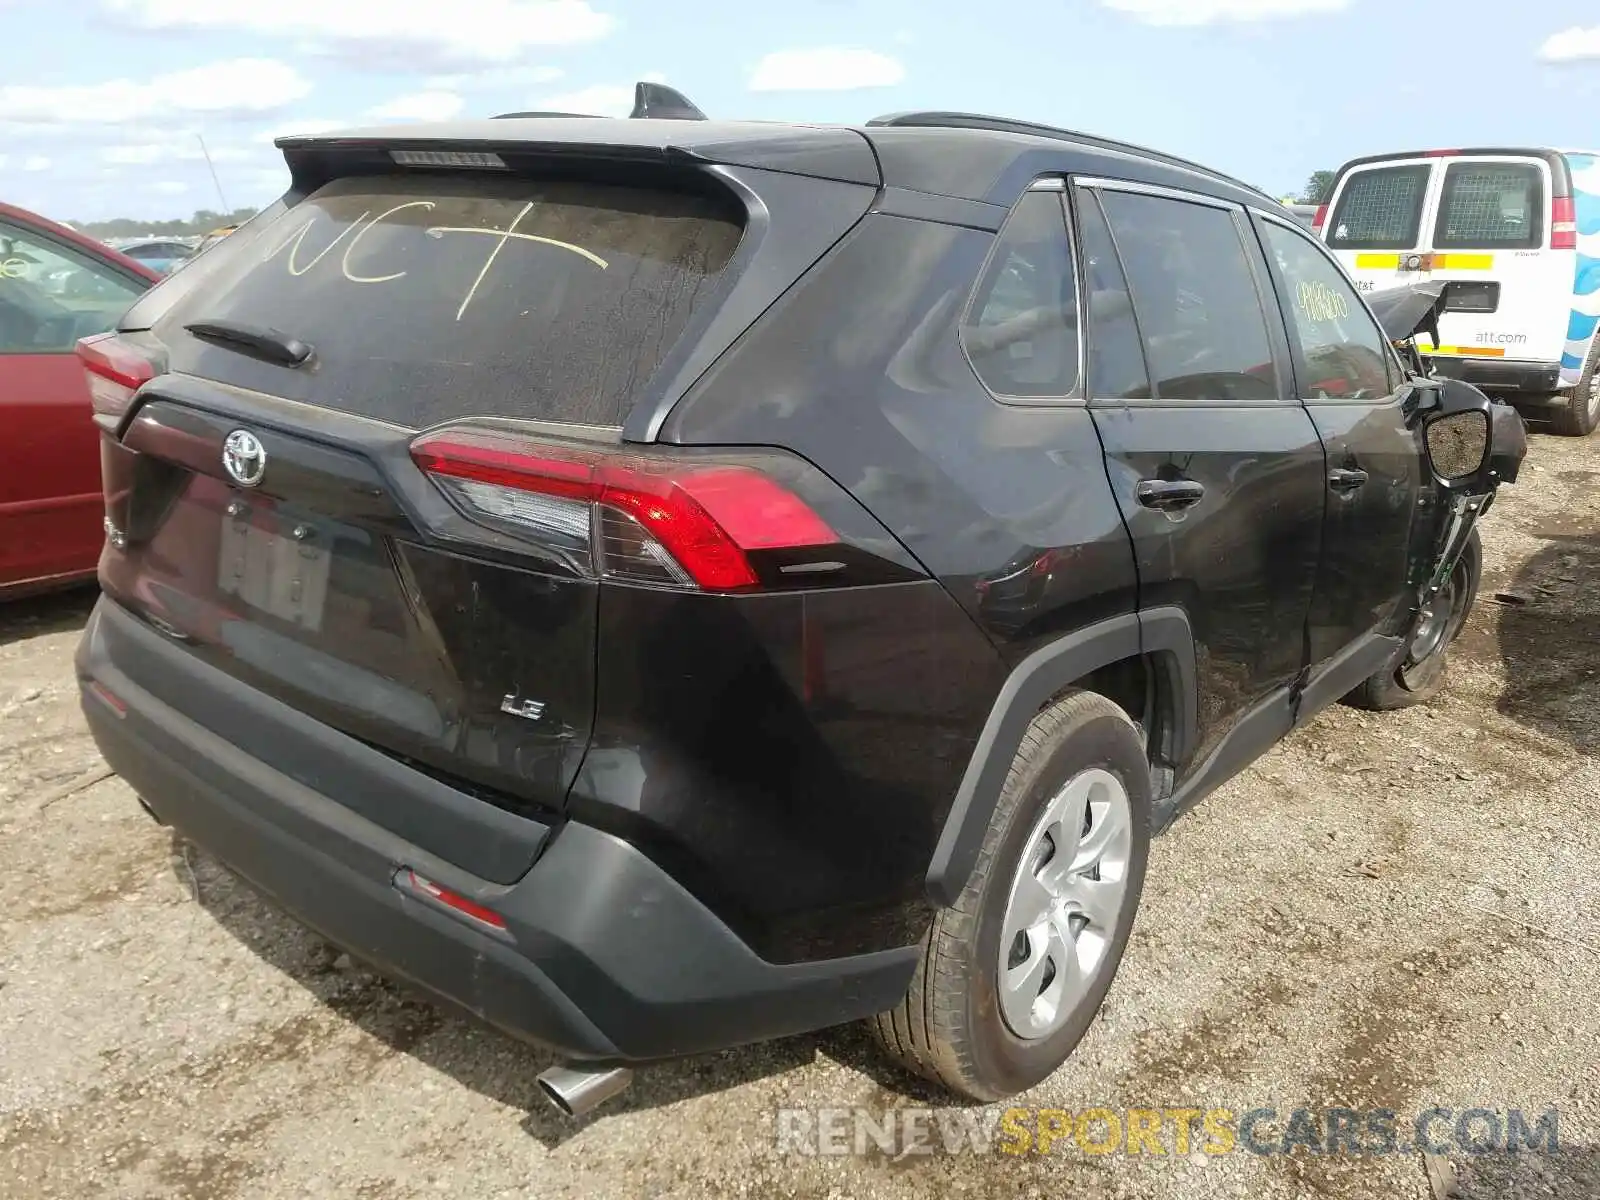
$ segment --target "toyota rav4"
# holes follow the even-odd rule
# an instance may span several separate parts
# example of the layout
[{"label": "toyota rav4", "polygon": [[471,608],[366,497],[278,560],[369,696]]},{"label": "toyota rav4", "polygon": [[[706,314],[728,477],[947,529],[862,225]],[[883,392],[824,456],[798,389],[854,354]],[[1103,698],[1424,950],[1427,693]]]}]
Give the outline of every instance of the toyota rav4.
[{"label": "toyota rav4", "polygon": [[1333,700],[1392,709],[1432,693],[1479,580],[1474,522],[1522,459],[1521,423],[1466,384],[1425,378],[1319,242],[1277,202],[1210,169],[1137,147],[1042,126],[950,113],[901,114],[854,128],[719,122],[647,87],[637,120],[533,115],[282,140],[293,183],[280,201],[137,303],[115,333],[82,344],[102,437],[108,539],[99,570],[104,592],[77,658],[86,714],[104,756],[153,812],[338,945],[561,1055],[545,1086],[571,1112],[622,1087],[630,1066],[870,1018],[890,1056],[967,1097],[1003,1098],[1054,1072],[1092,1022],[1124,951],[1155,833]]}]

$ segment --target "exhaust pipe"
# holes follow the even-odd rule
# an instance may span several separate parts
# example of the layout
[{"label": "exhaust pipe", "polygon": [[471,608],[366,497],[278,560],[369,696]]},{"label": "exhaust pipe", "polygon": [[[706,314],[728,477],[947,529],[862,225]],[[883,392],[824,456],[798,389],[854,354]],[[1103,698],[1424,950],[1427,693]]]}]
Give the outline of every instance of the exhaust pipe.
[{"label": "exhaust pipe", "polygon": [[627,1067],[595,1068],[556,1066],[543,1071],[537,1078],[537,1082],[547,1099],[567,1117],[583,1116],[628,1088],[632,1082],[633,1072]]}]

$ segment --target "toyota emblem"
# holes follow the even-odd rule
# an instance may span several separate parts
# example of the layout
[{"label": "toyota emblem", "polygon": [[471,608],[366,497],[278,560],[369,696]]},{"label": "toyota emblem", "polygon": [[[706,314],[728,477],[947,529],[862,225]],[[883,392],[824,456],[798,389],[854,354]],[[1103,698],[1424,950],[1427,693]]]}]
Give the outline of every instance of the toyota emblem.
[{"label": "toyota emblem", "polygon": [[266,468],[267,458],[265,450],[258,438],[247,430],[239,429],[228,434],[224,442],[222,454],[223,465],[229,477],[242,487],[254,487],[261,482]]}]

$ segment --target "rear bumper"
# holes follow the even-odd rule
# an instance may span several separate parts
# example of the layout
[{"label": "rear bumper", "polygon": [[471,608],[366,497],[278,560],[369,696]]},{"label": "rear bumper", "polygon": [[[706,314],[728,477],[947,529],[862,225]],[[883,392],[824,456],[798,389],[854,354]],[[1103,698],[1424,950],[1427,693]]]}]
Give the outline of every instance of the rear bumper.
[{"label": "rear bumper", "polygon": [[[140,655],[158,655],[200,676],[217,673],[107,599],[100,600],[77,654],[85,715],[103,755],[157,816],[219,859],[299,920],[389,975],[406,979],[516,1035],[580,1060],[643,1061],[719,1049],[841,1023],[889,1008],[903,996],[918,954],[916,946],[842,959],[786,965],[766,963],[700,902],[626,841],[573,821],[562,825],[530,872],[505,886],[469,875],[237,747],[149,692],[120,667],[107,641],[137,643]],[[491,909],[506,920],[504,932],[481,926],[396,885],[405,867]],[[258,696],[263,722],[273,721],[278,702]],[[101,688],[115,695],[121,710],[104,699]]]},{"label": "rear bumper", "polygon": [[1487,391],[1514,392],[1527,394],[1524,398],[1554,394],[1560,386],[1561,363],[1554,362],[1439,356],[1429,359],[1433,370],[1438,375],[1471,383]]}]

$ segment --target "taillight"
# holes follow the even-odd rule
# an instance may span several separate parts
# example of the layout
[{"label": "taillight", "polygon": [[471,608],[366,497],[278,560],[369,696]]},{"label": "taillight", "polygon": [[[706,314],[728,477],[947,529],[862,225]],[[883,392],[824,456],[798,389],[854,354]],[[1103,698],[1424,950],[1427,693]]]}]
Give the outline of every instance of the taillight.
[{"label": "taillight", "polygon": [[151,359],[113,332],[82,339],[77,343],[77,354],[85,370],[93,411],[100,415],[119,417],[124,413],[139,388],[159,373]]},{"label": "taillight", "polygon": [[1329,211],[1329,205],[1325,203],[1318,205],[1314,216],[1312,225],[1313,231],[1320,235],[1322,232],[1326,223]]},{"label": "taillight", "polygon": [[1551,249],[1577,249],[1577,229],[1574,199],[1570,196],[1557,196],[1552,201],[1551,226]]},{"label": "taillight", "polygon": [[474,922],[501,933],[507,930],[505,918],[495,911],[416,873],[412,868],[402,868],[395,878],[396,885],[417,896],[431,900]]},{"label": "taillight", "polygon": [[675,462],[631,453],[552,445],[503,431],[450,429],[424,435],[410,448],[414,460],[470,519],[540,543],[586,573],[660,585],[723,591],[747,590],[761,583],[751,552],[835,545],[840,536],[798,496],[754,468],[743,465]]}]

